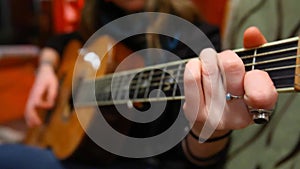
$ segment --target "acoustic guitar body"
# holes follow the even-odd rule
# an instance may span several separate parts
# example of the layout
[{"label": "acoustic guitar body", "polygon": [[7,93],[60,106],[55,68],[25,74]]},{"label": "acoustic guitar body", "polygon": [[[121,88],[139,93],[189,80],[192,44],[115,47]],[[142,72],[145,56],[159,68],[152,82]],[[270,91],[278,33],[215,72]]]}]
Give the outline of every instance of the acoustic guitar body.
[{"label": "acoustic guitar body", "polygon": [[[82,89],[83,81],[88,81],[114,72],[118,65],[132,52],[124,46],[120,44],[113,45],[115,41],[107,36],[102,36],[91,43],[84,51],[79,52],[82,47],[82,43],[76,40],[70,41],[65,50],[62,62],[57,74],[60,85],[55,108],[48,111],[40,111],[40,115],[44,122],[42,126],[36,127],[29,130],[27,136],[24,141],[25,144],[51,149],[58,159],[63,159],[74,158],[77,160],[92,163],[108,163],[113,160],[116,156],[106,151],[92,141],[85,132],[88,128],[92,126],[94,114],[98,112],[98,107],[109,124],[113,126],[117,130],[122,133],[127,133],[130,128],[130,122],[117,112],[113,106],[105,106],[99,107],[95,105],[84,106],[74,109],[73,100],[80,96],[76,91],[77,87]],[[123,63],[121,70],[143,67],[144,63],[140,56],[133,57],[129,64]],[[94,63],[97,63],[97,58],[91,61],[87,55],[86,51],[93,51],[93,56],[97,56],[101,63],[96,68]],[[108,48],[112,48],[107,52]]]}]

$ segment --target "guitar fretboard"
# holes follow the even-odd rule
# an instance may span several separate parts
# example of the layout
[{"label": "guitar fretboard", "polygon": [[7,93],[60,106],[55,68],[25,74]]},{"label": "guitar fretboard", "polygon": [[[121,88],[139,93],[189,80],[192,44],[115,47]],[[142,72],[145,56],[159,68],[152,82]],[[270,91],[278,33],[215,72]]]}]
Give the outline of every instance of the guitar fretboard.
[{"label": "guitar fretboard", "polygon": [[300,64],[297,64],[297,59],[299,59],[299,53],[297,53],[299,49],[298,44],[299,37],[288,39],[267,44],[259,48],[247,50],[236,50],[236,53],[240,56],[244,63],[246,71],[257,69],[263,70],[267,72],[273,81],[275,86],[278,91],[293,91],[295,86],[299,86],[299,83],[294,78],[300,75],[296,73],[296,68],[298,68]]},{"label": "guitar fretboard", "polygon": [[[95,82],[95,93],[90,93],[80,92],[80,102],[84,105],[88,104],[89,100],[91,94],[95,95],[97,103],[100,106],[118,104],[131,104],[137,102],[146,102],[168,100],[177,100],[184,99],[183,82],[183,77],[185,66],[189,59],[163,64],[157,65],[144,68],[116,73],[108,75],[92,80],[86,80],[81,85],[81,90],[91,87],[91,83]],[[234,50],[240,56],[244,63],[246,71],[257,69],[266,71],[270,76],[276,88],[280,92],[293,91],[300,85],[297,79],[299,76],[298,72],[299,64],[299,52],[298,37],[294,37],[289,39],[273,42],[254,49],[244,49]]]},{"label": "guitar fretboard", "polygon": [[98,102],[99,100],[99,105],[109,105],[113,103],[116,104],[121,104],[128,103],[129,99],[132,102],[147,102],[151,101],[174,100],[183,99],[183,77],[185,65],[189,60],[182,60],[176,62],[150,67],[143,69],[121,73],[117,73],[100,79],[95,79],[96,97]]}]

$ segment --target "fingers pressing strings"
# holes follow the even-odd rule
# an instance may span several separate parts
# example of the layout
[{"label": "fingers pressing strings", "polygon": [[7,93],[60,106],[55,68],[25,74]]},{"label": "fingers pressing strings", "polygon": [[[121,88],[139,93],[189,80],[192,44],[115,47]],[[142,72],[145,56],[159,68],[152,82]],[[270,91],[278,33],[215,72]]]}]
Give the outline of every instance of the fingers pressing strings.
[{"label": "fingers pressing strings", "polygon": [[202,51],[200,55],[200,59],[202,63],[202,82],[204,94],[205,101],[206,103],[205,108],[206,112],[204,112],[207,117],[203,127],[200,134],[200,138],[209,138],[217,128],[222,118],[224,111],[226,103],[225,95],[225,87],[223,82],[222,73],[222,68],[220,68],[218,58],[218,53],[213,49],[209,48]]}]

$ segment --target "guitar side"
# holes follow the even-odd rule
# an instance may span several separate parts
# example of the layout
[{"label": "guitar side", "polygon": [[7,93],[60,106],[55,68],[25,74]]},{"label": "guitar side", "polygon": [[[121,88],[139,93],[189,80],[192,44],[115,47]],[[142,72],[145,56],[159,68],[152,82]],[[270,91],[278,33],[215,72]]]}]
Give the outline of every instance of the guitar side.
[{"label": "guitar side", "polygon": [[[72,80],[73,70],[76,59],[78,55],[78,48],[79,50],[82,44],[78,41],[71,41],[67,46],[64,52],[63,59],[57,73],[57,77],[60,84],[57,98],[55,107],[48,111],[44,110],[40,110],[39,114],[44,123],[41,126],[30,129],[25,139],[25,144],[27,144],[52,149],[55,155],[59,158],[63,159],[67,157],[74,148],[79,144],[80,140],[79,140],[83,135],[83,131],[76,117],[76,114],[72,111],[72,107],[69,103],[71,98]],[[73,141],[69,141],[70,138]]]}]

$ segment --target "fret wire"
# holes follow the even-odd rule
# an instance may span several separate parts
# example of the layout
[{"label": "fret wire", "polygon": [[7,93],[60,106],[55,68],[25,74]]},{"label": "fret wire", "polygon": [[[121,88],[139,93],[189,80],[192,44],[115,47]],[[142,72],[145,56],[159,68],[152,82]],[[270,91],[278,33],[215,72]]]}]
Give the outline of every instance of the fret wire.
[{"label": "fret wire", "polygon": [[126,78],[126,84],[125,88],[126,90],[124,91],[128,92],[126,94],[127,98],[130,98],[130,94],[131,90],[129,89],[131,85],[131,83],[130,79],[133,79],[134,77],[134,75],[127,75],[125,76]]},{"label": "fret wire", "polygon": [[105,79],[105,80],[101,82],[102,81],[96,81],[95,83],[95,87],[97,87],[97,93],[98,97],[99,97],[103,100],[105,100],[107,95],[105,94],[107,94],[106,90],[110,91],[109,80],[110,79]]},{"label": "fret wire", "polygon": [[[177,85],[175,85],[179,83],[174,83],[174,86],[172,96],[175,97],[177,88]],[[179,78],[179,76],[181,76],[180,72],[182,71],[177,71],[177,74],[175,82],[178,82]],[[180,64],[178,70],[181,70],[182,66],[182,64]]]},{"label": "fret wire", "polygon": [[[255,55],[255,57],[261,57],[273,54],[276,54],[285,52],[289,52],[291,51],[300,49],[300,47],[293,47],[285,49],[284,49],[273,51],[261,53]],[[253,55],[248,55],[246,56],[239,57],[243,60],[244,59],[250,59],[254,57]]]},{"label": "fret wire", "polygon": [[[164,67],[163,72],[161,75],[161,76],[158,89],[159,89],[159,91],[163,90],[162,89],[162,86],[164,78],[165,78],[165,74],[167,67]],[[160,92],[157,92],[157,97],[159,97],[160,93]]]},{"label": "fret wire", "polygon": [[252,61],[252,65],[253,63],[252,68],[253,71],[255,69],[255,65],[254,65],[256,61],[257,48],[256,50],[255,48],[253,57]]},{"label": "fret wire", "polygon": [[[118,89],[120,85],[120,83],[116,84],[112,84],[111,89],[112,93],[111,91],[112,98],[117,99],[117,98],[119,94],[118,91],[119,93]],[[111,77],[110,79],[106,81],[110,82],[108,81],[112,82],[112,78]],[[118,80],[123,77],[124,76],[118,76]],[[110,83],[109,85],[111,85]]]},{"label": "fret wire", "polygon": [[[124,96],[124,98],[129,98],[130,90],[129,86],[130,86],[128,79],[131,79],[133,76],[129,74],[125,75],[122,76],[121,84],[119,86],[116,90],[119,90],[120,95],[119,93],[118,98],[118,99],[122,99],[122,96]],[[133,88],[137,86],[133,86],[132,88],[131,86],[131,89],[135,89]]]},{"label": "fret wire", "polygon": [[[104,93],[106,94],[101,94],[101,99],[106,100],[104,99],[109,100],[109,96],[111,92],[111,91],[108,85],[109,83],[109,81],[107,81],[111,79],[107,79],[106,80],[102,82],[102,87],[104,83],[105,86],[103,87],[107,87],[107,85],[109,89],[107,89],[109,90]],[[99,91],[99,86],[98,89]]]},{"label": "fret wire", "polygon": [[138,86],[140,82],[141,78],[143,74],[143,72],[140,72],[137,82],[137,85],[135,89],[133,99],[137,98],[138,94],[139,86]]},{"label": "fret wire", "polygon": [[150,83],[146,89],[144,94],[144,98],[148,97],[147,96],[148,91],[149,92],[151,84],[153,73],[154,75],[154,71],[153,68],[150,72],[148,79],[149,84]]},{"label": "fret wire", "polygon": [[121,76],[121,78],[119,86],[117,89],[118,93],[117,99],[120,100],[121,100],[123,95],[127,96],[126,95],[126,92],[122,92],[125,90],[122,90],[126,82],[126,80],[124,80],[126,76]]},{"label": "fret wire", "polygon": [[[272,63],[282,61],[293,59],[299,58],[300,56],[300,55],[296,55],[294,56],[289,56],[281,58],[273,59],[264,61],[256,62],[254,65],[262,65],[260,64]],[[249,64],[245,64],[245,66],[253,66],[253,65],[252,63],[247,63]]]},{"label": "fret wire", "polygon": [[[111,84],[112,80],[112,78],[108,78],[105,80],[105,84],[110,87],[108,87],[109,89],[108,98],[110,99],[118,97],[115,95],[117,95],[116,92],[114,94],[112,88],[114,88],[112,87],[117,85],[119,84]],[[114,85],[112,86],[110,85]]]},{"label": "fret wire", "polygon": [[[116,99],[118,94],[118,90],[116,90],[120,85],[120,83],[115,84],[117,83],[112,84],[112,77],[108,78],[104,81],[108,84],[105,84],[110,86],[110,91],[109,95],[111,95],[111,98]],[[119,76],[116,78],[117,77],[113,78],[118,80],[116,81],[120,81],[120,78],[122,78],[122,76]],[[116,80],[114,80],[115,83]]]},{"label": "fret wire", "polygon": [[[103,95],[98,93],[98,91],[101,91],[99,89],[103,87],[103,83],[95,83],[95,92],[97,100],[100,99],[102,99]],[[102,82],[102,81],[101,80],[101,82]]]}]

